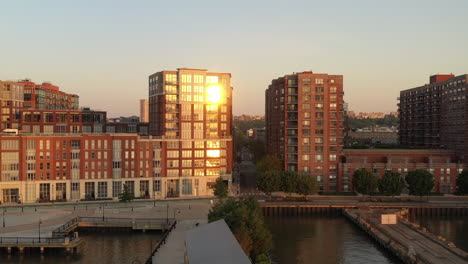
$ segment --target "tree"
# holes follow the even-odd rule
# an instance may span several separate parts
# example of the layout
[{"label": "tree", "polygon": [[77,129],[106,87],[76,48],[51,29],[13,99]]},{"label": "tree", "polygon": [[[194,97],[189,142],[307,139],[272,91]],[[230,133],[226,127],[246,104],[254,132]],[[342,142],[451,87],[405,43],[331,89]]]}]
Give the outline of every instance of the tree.
[{"label": "tree", "polygon": [[217,178],[216,181],[214,188],[214,195],[218,197],[219,198],[226,198],[228,195],[228,187],[225,183],[221,176]]},{"label": "tree", "polygon": [[378,188],[380,192],[381,193],[385,195],[389,195],[393,196],[400,195],[405,185],[405,182],[400,173],[388,171],[385,172],[385,173],[379,181],[379,185]]},{"label": "tree", "polygon": [[287,171],[289,172],[283,172],[281,175],[282,180],[281,181],[281,186],[280,190],[284,192],[289,194],[290,197],[291,195],[291,194],[297,191],[298,179],[298,173],[296,172],[291,172]]},{"label": "tree", "polygon": [[245,253],[249,256],[256,262],[256,257],[267,253],[273,246],[272,235],[266,224],[258,201],[252,197],[248,197],[248,198],[237,200],[233,198],[226,199],[215,204],[210,211],[208,215],[209,223],[220,219],[224,219],[238,241]]},{"label": "tree", "polygon": [[133,194],[130,192],[129,188],[125,183],[123,186],[123,192],[120,193],[118,198],[120,202],[129,202],[133,200],[134,198]]},{"label": "tree", "polygon": [[295,192],[305,196],[315,194],[317,191],[317,183],[316,178],[306,174],[299,174],[298,177],[297,188]]},{"label": "tree", "polygon": [[266,147],[264,142],[260,140],[249,140],[248,147],[248,148],[253,155],[254,157],[254,161],[258,161],[265,157],[266,153]]},{"label": "tree", "polygon": [[468,193],[468,172],[467,170],[463,170],[462,172],[458,174],[456,181],[457,191],[456,193],[459,195],[467,195]]},{"label": "tree", "polygon": [[281,186],[281,178],[282,172],[276,171],[265,171],[267,172],[260,173],[256,178],[256,185],[259,190],[270,196],[272,192],[279,191]]},{"label": "tree", "polygon": [[377,176],[375,176],[370,172],[365,169],[359,169],[354,172],[352,182],[355,191],[362,194],[366,195],[370,195],[374,192],[375,192],[378,186],[378,180]]},{"label": "tree", "polygon": [[409,193],[410,195],[414,195],[422,197],[422,196],[430,194],[434,186],[434,179],[433,175],[429,172],[424,170],[418,169],[416,169],[416,170],[408,172],[407,176],[406,177],[406,182],[408,183],[409,187]]},{"label": "tree", "polygon": [[257,173],[263,173],[269,171],[283,171],[284,169],[281,160],[277,157],[273,155],[266,155],[256,163],[256,169]]}]

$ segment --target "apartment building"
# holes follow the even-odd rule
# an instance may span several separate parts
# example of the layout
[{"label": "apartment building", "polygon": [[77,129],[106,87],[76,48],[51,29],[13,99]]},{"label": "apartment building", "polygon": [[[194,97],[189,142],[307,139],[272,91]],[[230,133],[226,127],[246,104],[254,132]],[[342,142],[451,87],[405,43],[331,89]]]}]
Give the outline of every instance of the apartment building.
[{"label": "apartment building", "polygon": [[435,185],[433,191],[450,194],[456,191],[456,176],[463,170],[464,164],[457,162],[456,152],[452,150],[434,149],[343,149],[341,161],[339,164],[339,184],[342,191],[352,191],[352,180],[353,174],[356,170],[364,168],[380,178],[383,176],[386,171],[391,171],[400,173],[404,178],[409,171],[417,169],[427,170],[434,175]]},{"label": "apartment building", "polygon": [[468,108],[466,107],[467,83],[468,75],[461,75],[456,77],[451,74],[438,74],[430,77],[430,83],[419,87],[401,91],[399,99],[399,111],[400,121],[399,136],[400,144],[408,146],[424,148],[443,148],[455,150],[459,159],[464,161],[468,149],[467,126],[466,120]]},{"label": "apartment building", "polygon": [[24,85],[14,82],[0,81],[0,130],[2,131],[5,129],[18,129],[20,125],[20,113],[23,108]]},{"label": "apartment building", "polygon": [[321,74],[310,72],[302,72],[288,75],[274,79],[266,91],[266,128],[268,153],[274,154],[284,161],[284,170],[305,172],[317,177],[321,190],[334,191],[338,189],[337,182],[339,157],[343,146],[343,116],[343,75],[335,75]]},{"label": "apartment building", "polygon": [[149,122],[149,103],[148,99],[141,99],[140,102],[140,122]]},{"label": "apartment building", "polygon": [[210,72],[203,69],[196,69],[180,68],[175,71],[163,71],[155,73],[149,76],[149,126],[150,134],[164,139],[162,143],[163,153],[163,175],[168,181],[168,196],[178,196],[191,190],[191,186],[197,185],[211,191],[217,177],[221,176],[227,183],[231,183],[232,165],[232,138],[231,134],[232,118],[232,101],[231,74]]},{"label": "apartment building", "polygon": [[[212,188],[222,166],[220,160],[228,160],[228,154],[223,152],[229,141],[223,138],[218,145],[211,140],[198,140],[194,142],[193,151],[186,147],[188,141],[182,140],[164,139],[160,137],[140,136],[133,134],[71,134],[49,135],[23,134],[19,135],[0,135],[0,162],[1,166],[0,193],[0,202],[4,203],[52,201],[69,201],[107,199],[117,199],[125,184],[136,198],[147,198],[164,199],[168,197],[182,197],[213,196]],[[191,150],[195,160],[185,158]],[[217,159],[210,157],[214,153],[221,153]],[[175,171],[176,164],[180,164],[181,170]],[[183,148],[179,159],[175,159]],[[210,173],[214,168],[218,174]]]},{"label": "apartment building", "polygon": [[54,110],[78,110],[79,104],[79,96],[74,94],[70,94],[60,91],[59,87],[50,83],[45,82],[41,84],[37,84],[29,80],[22,80],[16,83],[23,85],[24,89],[24,107],[26,108]]}]

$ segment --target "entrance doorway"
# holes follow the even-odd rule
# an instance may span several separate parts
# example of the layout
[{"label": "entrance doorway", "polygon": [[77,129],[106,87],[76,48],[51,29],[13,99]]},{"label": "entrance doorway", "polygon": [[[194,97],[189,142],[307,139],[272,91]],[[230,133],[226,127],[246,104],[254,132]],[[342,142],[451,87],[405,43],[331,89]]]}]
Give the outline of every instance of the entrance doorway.
[{"label": "entrance doorway", "polygon": [[3,202],[6,203],[18,203],[19,199],[19,189],[17,188],[13,188],[15,189],[3,189]]}]

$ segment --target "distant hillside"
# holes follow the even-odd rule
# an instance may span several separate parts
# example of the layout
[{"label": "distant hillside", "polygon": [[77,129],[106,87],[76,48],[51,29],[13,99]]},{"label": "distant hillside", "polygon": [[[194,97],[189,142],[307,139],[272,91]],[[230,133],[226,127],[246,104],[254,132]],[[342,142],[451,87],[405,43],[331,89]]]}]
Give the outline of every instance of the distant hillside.
[{"label": "distant hillside", "polygon": [[360,129],[376,125],[381,126],[390,126],[388,127],[394,126],[398,126],[399,122],[399,118],[392,116],[388,116],[384,118],[370,119],[371,118],[363,119],[348,118],[349,127],[352,129]]}]

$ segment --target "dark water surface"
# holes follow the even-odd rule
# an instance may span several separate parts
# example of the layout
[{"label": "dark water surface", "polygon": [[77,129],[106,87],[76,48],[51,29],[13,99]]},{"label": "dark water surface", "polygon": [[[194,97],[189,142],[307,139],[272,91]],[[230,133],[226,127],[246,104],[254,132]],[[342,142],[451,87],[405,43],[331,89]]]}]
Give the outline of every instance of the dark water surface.
[{"label": "dark water surface", "polygon": [[4,252],[0,257],[0,263],[23,263],[27,264],[38,263],[45,264],[68,263],[72,264],[85,263],[83,264],[94,263],[104,264],[111,263],[145,263],[151,252],[151,246],[154,248],[156,244],[162,237],[161,233],[124,232],[119,231],[117,232],[103,232],[80,234],[84,241],[79,247],[78,254],[67,255],[63,250],[47,251],[45,255],[41,257],[39,251],[28,252],[23,256],[19,256],[17,253],[9,257]]},{"label": "dark water surface", "polygon": [[426,228],[431,232],[437,235],[443,236],[450,241],[455,243],[456,246],[465,251],[468,252],[468,217],[446,217],[438,216],[440,217],[432,216],[431,217],[425,216],[418,216],[410,220]]},{"label": "dark water surface", "polygon": [[266,217],[267,223],[270,227],[274,237],[274,248],[272,257],[275,264],[332,264],[336,263],[359,264],[402,264],[399,260],[382,248],[375,242],[368,237],[368,235],[359,229],[343,217],[312,216],[306,217]]}]

